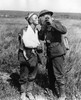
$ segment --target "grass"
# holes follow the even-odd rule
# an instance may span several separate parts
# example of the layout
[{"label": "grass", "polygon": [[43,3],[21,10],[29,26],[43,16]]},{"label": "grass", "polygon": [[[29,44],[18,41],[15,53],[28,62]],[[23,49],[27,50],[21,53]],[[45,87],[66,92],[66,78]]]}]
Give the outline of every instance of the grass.
[{"label": "grass", "polygon": [[[66,93],[68,98],[70,98],[67,100],[74,100],[74,98],[77,98],[77,100],[81,100],[81,93],[80,95],[81,89],[81,20],[67,19],[60,19],[59,17],[59,19],[62,23],[62,24],[66,26],[67,30],[67,32],[66,36],[68,37],[69,41],[70,49],[67,53],[66,57],[65,66],[66,74],[65,72],[66,86]],[[26,23],[25,19],[21,18],[0,18],[0,72],[6,72],[10,74],[12,73],[14,69],[19,69],[19,63],[17,58],[18,46],[18,34],[21,28],[23,28],[26,24]],[[18,91],[10,86],[11,85],[4,83],[4,85],[1,79],[0,80],[0,99],[3,100],[7,100],[7,97],[13,98],[15,94],[15,98],[16,97],[18,93],[18,97],[19,96]],[[47,74],[44,68],[44,73],[38,73],[40,74],[36,77],[40,80],[38,81],[37,79],[37,83],[40,85],[43,84],[43,89],[45,85],[44,80],[47,81]],[[12,98],[11,100],[13,100]]]},{"label": "grass", "polygon": [[81,21],[79,20],[65,20],[67,21],[63,21],[67,27],[68,31],[68,34],[67,35],[69,39],[70,49],[67,54],[66,59],[66,65],[65,67],[67,72],[69,68],[70,70],[70,71],[66,73],[66,90],[67,94],[71,99],[72,100],[73,100],[73,97],[79,98],[77,99],[80,100],[81,96],[80,96],[79,92],[81,92],[80,87],[81,89],[81,84],[77,84],[80,83],[81,69],[81,51],[80,53],[81,49],[81,33],[80,35],[81,27]]},{"label": "grass", "polygon": [[[5,18],[7,19],[3,18],[3,20],[1,17],[0,22],[0,63],[1,65],[0,70],[2,70],[6,71],[7,70],[7,66],[9,71],[9,67],[11,72],[11,67],[14,66],[14,67],[18,66],[17,54],[18,48],[18,34],[21,28],[23,28],[26,24],[25,20],[23,18],[21,22],[21,19],[9,19]],[[6,69],[4,69],[5,66]]]}]

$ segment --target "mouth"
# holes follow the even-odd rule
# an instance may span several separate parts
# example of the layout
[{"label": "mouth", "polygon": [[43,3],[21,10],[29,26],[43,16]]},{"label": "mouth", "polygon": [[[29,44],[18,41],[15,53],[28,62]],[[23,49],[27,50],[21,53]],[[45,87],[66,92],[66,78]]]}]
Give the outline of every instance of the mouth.
[{"label": "mouth", "polygon": [[47,25],[50,25],[50,22],[47,20],[45,21]]}]

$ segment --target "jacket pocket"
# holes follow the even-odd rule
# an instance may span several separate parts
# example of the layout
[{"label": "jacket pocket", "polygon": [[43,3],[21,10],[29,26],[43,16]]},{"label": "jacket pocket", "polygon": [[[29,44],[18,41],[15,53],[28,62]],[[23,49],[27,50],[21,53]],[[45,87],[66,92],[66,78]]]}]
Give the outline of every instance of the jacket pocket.
[{"label": "jacket pocket", "polygon": [[49,48],[50,57],[52,57],[50,58],[60,56],[64,54],[64,50],[61,44],[57,42],[58,43],[52,43]]}]

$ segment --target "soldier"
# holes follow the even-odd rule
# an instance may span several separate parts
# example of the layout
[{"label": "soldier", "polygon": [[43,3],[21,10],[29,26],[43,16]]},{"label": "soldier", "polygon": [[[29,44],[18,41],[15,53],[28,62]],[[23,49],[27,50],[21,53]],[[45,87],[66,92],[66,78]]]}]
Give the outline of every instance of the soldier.
[{"label": "soldier", "polygon": [[19,81],[21,85],[21,99],[24,100],[28,100],[27,97],[30,98],[29,96],[31,95],[32,96],[31,92],[33,87],[33,82],[36,76],[38,67],[38,62],[37,51],[39,51],[41,47],[40,44],[38,37],[38,32],[36,28],[36,27],[38,24],[38,16],[34,13],[30,13],[25,19],[27,20],[28,24],[28,26],[22,29],[19,34],[19,41],[20,45],[19,46],[18,58],[20,62],[20,79]]},{"label": "soldier", "polygon": [[65,98],[65,88],[64,73],[65,73],[64,70],[64,57],[66,53],[66,49],[64,44],[62,40],[62,36],[64,33],[65,35],[67,31],[66,28],[58,21],[53,19],[55,18],[52,17],[53,13],[53,12],[46,10],[44,10],[40,12],[39,15],[39,21],[41,25],[41,29],[39,33],[39,39],[45,40],[46,42],[47,52],[47,56],[48,60],[47,61],[48,75],[50,84],[50,88],[52,89],[54,95],[56,94],[59,99],[60,100],[64,100]]}]

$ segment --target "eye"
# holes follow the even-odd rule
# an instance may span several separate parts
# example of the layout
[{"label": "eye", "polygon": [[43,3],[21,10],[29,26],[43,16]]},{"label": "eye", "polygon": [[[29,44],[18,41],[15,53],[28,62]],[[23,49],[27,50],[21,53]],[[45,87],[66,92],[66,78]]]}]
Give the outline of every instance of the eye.
[{"label": "eye", "polygon": [[37,19],[38,19],[38,17],[34,18]]}]

